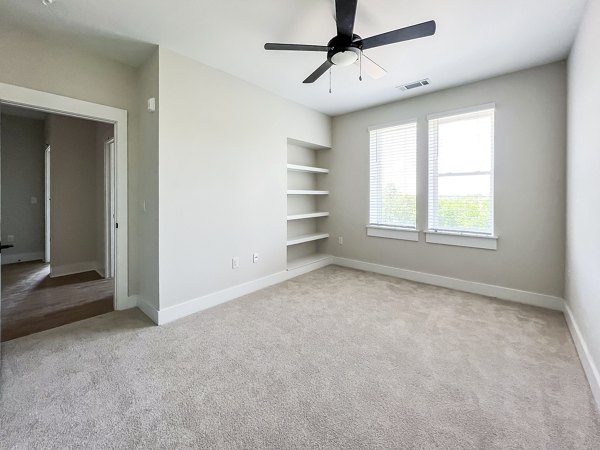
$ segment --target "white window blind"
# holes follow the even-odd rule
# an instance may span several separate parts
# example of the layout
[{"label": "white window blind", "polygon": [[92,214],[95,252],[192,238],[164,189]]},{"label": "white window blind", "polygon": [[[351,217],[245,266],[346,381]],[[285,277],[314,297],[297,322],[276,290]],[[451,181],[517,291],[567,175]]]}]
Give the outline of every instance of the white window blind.
[{"label": "white window blind", "polygon": [[494,106],[488,107],[466,113],[429,117],[429,191],[428,224],[429,230],[486,235],[494,235],[493,213],[494,207],[493,177],[494,155]]},{"label": "white window blind", "polygon": [[382,128],[370,128],[370,225],[416,229],[416,162],[417,140],[417,123],[415,121]]}]

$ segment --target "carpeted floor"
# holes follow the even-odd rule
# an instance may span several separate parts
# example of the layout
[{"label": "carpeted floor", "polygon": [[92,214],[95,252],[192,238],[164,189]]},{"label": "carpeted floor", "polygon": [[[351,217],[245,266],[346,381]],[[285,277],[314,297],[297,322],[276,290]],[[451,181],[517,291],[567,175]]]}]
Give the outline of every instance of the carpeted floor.
[{"label": "carpeted floor", "polygon": [[562,314],[555,312],[331,266],[161,327],[154,327],[139,310],[111,313],[2,344],[0,427],[1,448],[521,448],[600,449],[600,419]]},{"label": "carpeted floor", "polygon": [[2,285],[1,290],[1,317],[2,323],[1,340],[6,341],[113,311],[114,279],[104,279],[96,271],[84,272],[50,279],[50,265],[41,261],[32,261],[1,266]]}]

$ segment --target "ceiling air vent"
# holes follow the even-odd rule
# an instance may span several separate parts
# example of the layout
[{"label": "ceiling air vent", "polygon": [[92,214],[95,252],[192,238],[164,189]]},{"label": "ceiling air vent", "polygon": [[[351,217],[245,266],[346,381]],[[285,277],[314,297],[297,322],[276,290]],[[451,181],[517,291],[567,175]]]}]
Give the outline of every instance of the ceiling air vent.
[{"label": "ceiling air vent", "polygon": [[403,85],[397,86],[397,88],[403,91],[411,90],[417,88],[430,85],[430,79],[424,79],[422,80],[421,80],[409,83]]}]

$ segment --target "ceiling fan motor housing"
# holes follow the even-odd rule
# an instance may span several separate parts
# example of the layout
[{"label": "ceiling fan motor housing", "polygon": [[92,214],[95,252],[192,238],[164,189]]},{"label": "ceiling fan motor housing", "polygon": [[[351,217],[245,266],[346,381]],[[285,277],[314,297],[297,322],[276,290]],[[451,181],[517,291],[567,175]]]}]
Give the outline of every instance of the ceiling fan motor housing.
[{"label": "ceiling fan motor housing", "polygon": [[331,48],[328,52],[327,58],[332,64],[340,66],[347,66],[352,64],[357,61],[362,50],[362,38],[355,33],[351,39],[344,35],[337,35],[329,41],[328,46]]}]

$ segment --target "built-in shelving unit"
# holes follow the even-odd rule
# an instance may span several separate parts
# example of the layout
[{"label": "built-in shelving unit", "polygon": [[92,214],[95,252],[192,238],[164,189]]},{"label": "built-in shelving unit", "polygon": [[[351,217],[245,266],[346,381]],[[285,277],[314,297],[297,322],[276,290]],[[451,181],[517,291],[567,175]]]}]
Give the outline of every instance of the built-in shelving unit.
[{"label": "built-in shelving unit", "polygon": [[287,193],[289,195],[328,195],[330,191],[320,190],[288,190]]},{"label": "built-in shelving unit", "polygon": [[327,239],[330,235],[327,233],[309,233],[311,234],[299,235],[287,240],[287,246],[290,246],[319,240],[323,239]]},{"label": "built-in shelving unit", "polygon": [[330,214],[326,209],[329,192],[326,188],[326,177],[330,170],[325,167],[323,153],[327,148],[293,140],[288,140],[288,162],[287,166],[288,178],[287,196],[288,200],[288,213],[287,217],[288,231],[287,247],[288,259],[287,270],[294,270],[326,259],[331,257],[324,253],[321,248],[329,237],[328,233],[324,231],[325,222]]},{"label": "built-in shelving unit", "polygon": [[287,170],[292,171],[310,173],[329,173],[329,169],[314,167],[291,164],[287,164]]},{"label": "built-in shelving unit", "polygon": [[323,260],[330,258],[331,256],[327,254],[315,253],[316,254],[311,254],[303,257],[299,257],[292,260],[288,262],[287,271],[292,270],[300,268]]},{"label": "built-in shelving unit", "polygon": [[290,221],[308,219],[310,219],[329,216],[329,212],[313,212],[315,213],[296,214],[287,216],[287,220]]}]

